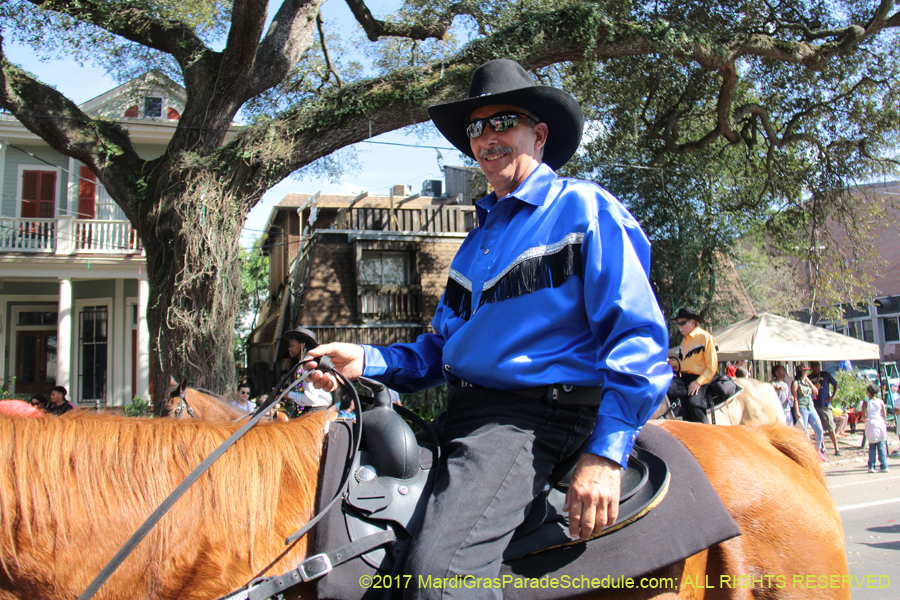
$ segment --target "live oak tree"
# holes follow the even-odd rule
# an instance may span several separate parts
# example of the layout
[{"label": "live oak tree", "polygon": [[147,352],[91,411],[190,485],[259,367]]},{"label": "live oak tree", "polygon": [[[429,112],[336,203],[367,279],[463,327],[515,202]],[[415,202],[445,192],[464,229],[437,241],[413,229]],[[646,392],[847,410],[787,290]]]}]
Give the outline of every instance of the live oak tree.
[{"label": "live oak tree", "polygon": [[[66,48],[105,65],[121,77],[154,66],[184,84],[188,102],[164,155],[146,164],[135,153],[126,130],[117,123],[83,114],[74,103],[0,55],[0,104],[55,149],[88,165],[134,225],[145,246],[150,286],[151,375],[158,401],[169,375],[187,375],[193,384],[222,392],[233,386],[234,364],[231,339],[235,309],[240,297],[238,239],[245,217],[266,190],[289,175],[368,137],[427,120],[428,105],[464,97],[474,68],[495,56],[514,58],[544,81],[563,85],[580,96],[597,129],[584,157],[571,168],[605,175],[596,159],[603,150],[633,150],[603,158],[663,165],[669,157],[692,157],[678,169],[713,174],[719,156],[754,148],[752,161],[729,155],[728,161],[769,182],[778,181],[791,161],[770,159],[769,153],[798,157],[790,188],[772,196],[763,184],[766,219],[776,223],[778,210],[795,207],[825,183],[828,191],[846,183],[847,170],[828,170],[807,154],[867,167],[862,178],[886,163],[897,124],[895,31],[900,22],[894,3],[832,2],[653,2],[644,3],[521,0],[517,2],[408,0],[394,13],[377,17],[363,0],[345,0],[365,37],[355,55],[346,40],[333,38],[319,12],[324,0],[283,0],[267,28],[265,0],[191,0],[8,0],[0,6],[3,35],[36,46]],[[708,213],[717,191],[686,179],[671,199],[673,209],[691,203],[711,227],[736,228],[731,219]],[[636,180],[634,189],[616,189],[634,208],[651,207]],[[251,120],[231,139],[225,134],[238,113]],[[877,118],[881,128],[864,127],[853,111]],[[715,182],[720,190],[735,190],[739,179]],[[661,215],[634,211],[649,226]],[[578,88],[603,80],[602,90]],[[800,176],[810,178],[805,198]],[[626,137],[612,144],[610,134]]]}]

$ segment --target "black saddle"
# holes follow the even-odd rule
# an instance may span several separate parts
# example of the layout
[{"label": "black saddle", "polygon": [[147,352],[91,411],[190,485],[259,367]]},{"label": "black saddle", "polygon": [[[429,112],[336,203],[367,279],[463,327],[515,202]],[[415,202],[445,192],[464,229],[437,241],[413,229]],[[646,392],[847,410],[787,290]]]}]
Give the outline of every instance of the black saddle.
[{"label": "black saddle", "polygon": [[[357,581],[365,574],[401,574],[410,538],[419,526],[436,471],[438,440],[417,438],[404,418],[396,412],[388,397],[380,398],[376,392],[374,407],[363,414],[363,434],[360,452],[353,458],[352,474],[341,512],[333,511],[318,526],[315,551],[321,553],[336,552],[345,561],[346,553],[363,548],[366,552],[324,574],[318,585],[319,596],[331,598],[375,598],[381,595],[360,589]],[[550,481],[533,503],[525,520],[517,529],[504,554],[504,561],[509,563],[545,550],[577,544],[568,537],[568,519],[562,510],[569,481],[581,451],[555,469]],[[642,517],[665,495],[670,477],[666,463],[652,452],[635,447],[622,478],[617,529]],[[336,490],[349,448],[348,425],[338,422],[329,434],[319,492],[321,499],[331,498]]]}]

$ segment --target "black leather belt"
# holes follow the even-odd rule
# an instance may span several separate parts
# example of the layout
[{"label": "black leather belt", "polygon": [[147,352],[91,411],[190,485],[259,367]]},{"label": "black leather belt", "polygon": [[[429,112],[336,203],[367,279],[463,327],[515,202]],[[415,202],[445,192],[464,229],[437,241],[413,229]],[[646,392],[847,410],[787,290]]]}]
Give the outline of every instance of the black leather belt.
[{"label": "black leather belt", "polygon": [[[520,395],[533,400],[545,400],[552,405],[571,406],[599,407],[602,393],[602,387],[585,387],[560,384],[549,385],[515,390],[504,390],[505,392]],[[487,389],[461,379],[460,386]]]}]

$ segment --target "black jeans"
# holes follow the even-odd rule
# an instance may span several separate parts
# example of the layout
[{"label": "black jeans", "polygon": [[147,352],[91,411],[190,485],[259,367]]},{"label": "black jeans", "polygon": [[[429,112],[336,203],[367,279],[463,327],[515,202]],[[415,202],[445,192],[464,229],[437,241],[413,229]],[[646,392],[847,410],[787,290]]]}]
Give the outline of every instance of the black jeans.
[{"label": "black jeans", "polygon": [[[709,424],[709,420],[707,416],[706,411],[708,405],[707,396],[707,391],[708,385],[702,385],[697,393],[693,395],[688,395],[682,403],[682,419],[685,421]],[[686,388],[694,381],[698,378],[698,375],[690,374],[683,374],[681,377],[684,382]]]},{"label": "black jeans", "polygon": [[[420,529],[410,549],[406,573],[412,576],[404,598],[502,598],[502,590],[470,586],[478,578],[496,578],[499,573],[503,552],[534,498],[540,493],[555,466],[579,449],[592,432],[597,414],[597,408],[575,407],[552,407],[544,400],[531,400],[515,394],[477,388],[452,388],[447,412],[439,424],[444,459]],[[445,583],[452,579],[459,583],[454,588]],[[445,587],[433,585],[438,578]]]}]

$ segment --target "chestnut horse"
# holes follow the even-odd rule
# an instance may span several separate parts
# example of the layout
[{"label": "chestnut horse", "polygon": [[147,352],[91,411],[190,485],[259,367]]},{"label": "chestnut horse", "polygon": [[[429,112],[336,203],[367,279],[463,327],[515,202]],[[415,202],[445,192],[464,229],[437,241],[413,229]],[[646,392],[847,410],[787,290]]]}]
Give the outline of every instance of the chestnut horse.
[{"label": "chestnut horse", "polygon": [[[0,540],[0,599],[75,598],[161,501],[209,453],[238,428],[239,424],[200,420],[138,419],[88,413],[57,420],[0,416]],[[287,422],[253,428],[204,475],[157,525],[94,597],[100,599],[200,600],[218,598],[259,576],[285,573],[307,553],[305,539],[285,548],[283,540],[311,517],[328,412],[322,411]],[[712,427],[670,420],[659,425],[674,434],[694,454],[744,533],[651,575],[675,578],[672,588],[602,591],[590,597],[628,599],[663,598],[850,598],[849,588],[838,586],[805,590],[806,577],[844,577],[847,573],[841,524],[815,454],[801,432],[782,426],[750,427]],[[312,585],[297,590],[303,598],[315,598]]]}]

